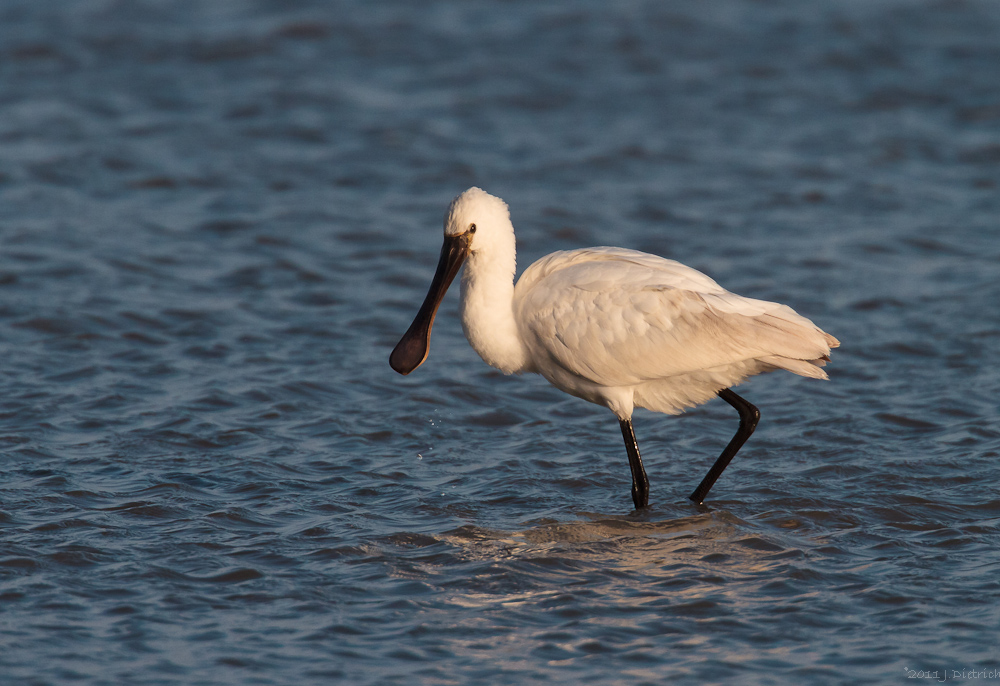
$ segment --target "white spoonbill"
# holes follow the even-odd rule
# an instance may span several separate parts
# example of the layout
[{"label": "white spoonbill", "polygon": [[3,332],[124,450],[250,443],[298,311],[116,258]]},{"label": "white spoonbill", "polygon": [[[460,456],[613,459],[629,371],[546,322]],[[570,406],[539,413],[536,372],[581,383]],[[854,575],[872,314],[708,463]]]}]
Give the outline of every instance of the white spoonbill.
[{"label": "white spoonbill", "polygon": [[454,198],[444,220],[444,243],[430,289],[416,317],[390,355],[390,367],[405,376],[421,365],[427,357],[433,320],[444,294],[464,262],[465,268],[461,283],[461,318],[465,335],[482,360],[506,374],[536,372],[562,391],[610,409],[619,420],[632,472],[632,497],[636,509],[648,506],[649,482],[640,458],[631,420],[634,407],[675,415],[718,396],[739,411],[740,428],[689,499],[700,505],[719,476],[756,427],[760,411],[729,388],[752,375],[781,368],[814,379],[827,379],[822,367],[839,341],[785,305],[742,297],[728,292],[707,276],[678,262],[641,252],[613,247],[597,247],[552,253],[531,265],[515,284],[515,236],[506,203],[474,186]]}]

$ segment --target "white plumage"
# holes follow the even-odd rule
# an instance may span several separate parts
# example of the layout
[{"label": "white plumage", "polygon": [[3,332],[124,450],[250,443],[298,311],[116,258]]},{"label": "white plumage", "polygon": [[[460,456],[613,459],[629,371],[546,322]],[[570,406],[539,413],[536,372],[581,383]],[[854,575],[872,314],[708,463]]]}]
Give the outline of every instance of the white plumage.
[{"label": "white plumage", "polygon": [[514,313],[531,359],[551,361],[534,369],[562,390],[612,408],[621,419],[630,418],[633,405],[673,415],[713,398],[720,389],[734,386],[750,375],[780,367],[812,378],[827,378],[820,366],[835,340],[785,305],[746,298],[727,292],[707,276],[677,262],[631,250],[603,247],[553,253],[532,265],[519,280],[514,292]]},{"label": "white plumage", "polygon": [[[445,218],[445,242],[435,279],[417,317],[392,354],[390,364],[401,373],[408,374],[426,359],[434,313],[451,281],[465,260],[461,291],[462,326],[471,345],[486,362],[506,373],[538,372],[558,389],[613,410],[622,425],[633,473],[633,497],[638,508],[646,505],[642,482],[645,477],[629,420],[636,406],[672,415],[721,395],[741,412],[741,427],[726,463],[752,431],[759,412],[728,389],[750,376],[780,368],[810,378],[827,379],[821,367],[839,342],[785,305],[742,297],[728,292],[704,274],[675,261],[624,248],[600,247],[552,253],[528,267],[514,286],[515,239],[505,202],[473,187],[454,199]],[[712,483],[704,484],[691,497],[700,503]]]}]

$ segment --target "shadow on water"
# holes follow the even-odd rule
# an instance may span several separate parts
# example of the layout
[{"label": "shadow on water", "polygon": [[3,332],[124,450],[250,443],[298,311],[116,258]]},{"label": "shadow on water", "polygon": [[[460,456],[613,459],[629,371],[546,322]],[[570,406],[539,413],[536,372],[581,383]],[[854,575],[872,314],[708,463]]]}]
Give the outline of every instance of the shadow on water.
[{"label": "shadow on water", "polygon": [[542,558],[572,560],[577,563],[609,561],[619,568],[638,568],[647,565],[668,565],[684,560],[696,559],[704,562],[757,563],[763,558],[782,557],[792,551],[799,553],[809,542],[789,540],[788,532],[773,532],[726,511],[710,509],[697,514],[662,518],[653,513],[632,513],[628,515],[613,515],[591,512],[579,512],[582,519],[575,521],[541,520],[524,529],[509,531],[466,525],[444,533],[434,538],[452,547],[458,556],[470,560],[506,560],[517,558],[528,560]]}]

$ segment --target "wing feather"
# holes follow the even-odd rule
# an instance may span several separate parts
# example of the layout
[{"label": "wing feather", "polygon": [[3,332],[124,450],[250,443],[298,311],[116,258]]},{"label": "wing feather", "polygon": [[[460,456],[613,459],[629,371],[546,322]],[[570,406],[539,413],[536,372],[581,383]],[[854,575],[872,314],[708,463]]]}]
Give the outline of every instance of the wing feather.
[{"label": "wing feather", "polygon": [[757,360],[770,367],[781,367],[798,374],[820,378],[826,375],[818,366],[837,341],[787,306],[734,295],[703,274],[676,262],[643,253],[613,248],[596,248],[551,254],[528,269],[515,287],[515,312],[527,344],[569,372],[603,386],[626,386]]}]

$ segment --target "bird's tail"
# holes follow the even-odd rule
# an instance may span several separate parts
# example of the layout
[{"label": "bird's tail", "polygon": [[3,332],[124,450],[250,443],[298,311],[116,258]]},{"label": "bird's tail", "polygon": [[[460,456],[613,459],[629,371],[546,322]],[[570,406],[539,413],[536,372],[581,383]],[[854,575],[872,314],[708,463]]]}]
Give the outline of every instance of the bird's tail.
[{"label": "bird's tail", "polygon": [[825,357],[813,360],[806,360],[792,359],[773,355],[758,358],[758,360],[773,367],[783,369],[802,376],[824,380],[828,380],[828,374],[821,368],[830,358]]},{"label": "bird's tail", "polygon": [[[829,376],[822,368],[830,359],[829,355],[825,354],[815,359],[798,359],[775,355],[757,358],[762,362],[777,368],[784,369],[796,374],[811,378],[826,380]],[[839,347],[840,343],[835,337],[817,328],[814,330],[822,335],[829,349]]]}]

